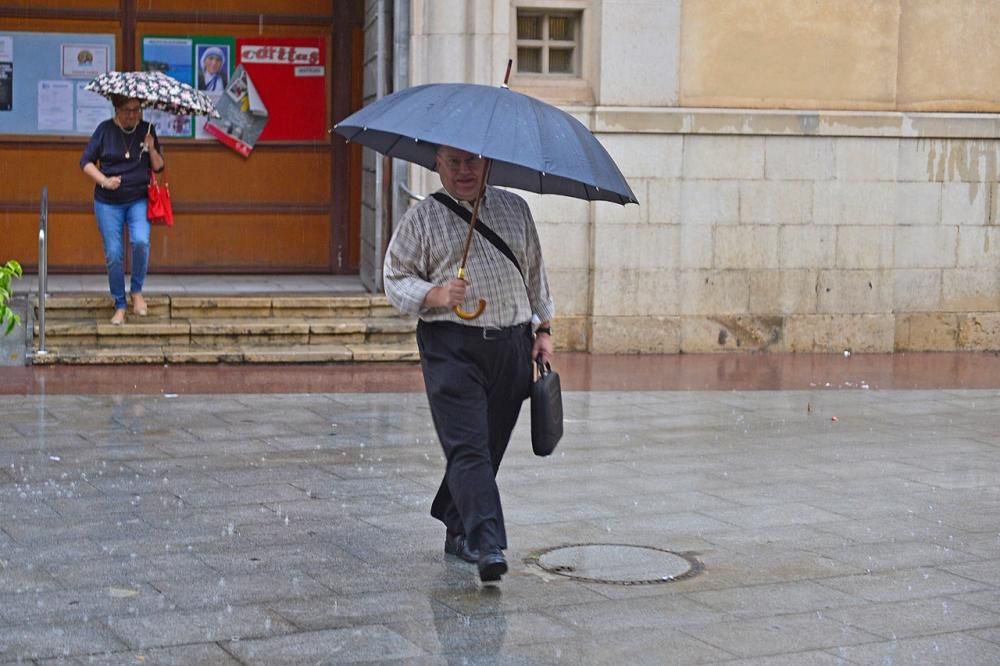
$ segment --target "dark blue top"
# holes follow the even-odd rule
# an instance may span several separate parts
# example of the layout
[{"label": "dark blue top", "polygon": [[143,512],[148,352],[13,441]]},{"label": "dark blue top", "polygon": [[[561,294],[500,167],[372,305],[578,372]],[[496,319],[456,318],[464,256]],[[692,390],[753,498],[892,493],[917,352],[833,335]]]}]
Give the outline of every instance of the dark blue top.
[{"label": "dark blue top", "polygon": [[[83,152],[79,162],[82,169],[89,162],[94,162],[106,177],[121,176],[121,186],[115,190],[107,190],[95,184],[94,198],[102,203],[119,204],[126,203],[147,197],[150,165],[149,154],[141,150],[147,130],[151,132],[156,150],[162,154],[155,128],[145,121],[140,122],[133,133],[127,135],[111,118],[98,125]],[[124,157],[127,151],[130,158]]]}]

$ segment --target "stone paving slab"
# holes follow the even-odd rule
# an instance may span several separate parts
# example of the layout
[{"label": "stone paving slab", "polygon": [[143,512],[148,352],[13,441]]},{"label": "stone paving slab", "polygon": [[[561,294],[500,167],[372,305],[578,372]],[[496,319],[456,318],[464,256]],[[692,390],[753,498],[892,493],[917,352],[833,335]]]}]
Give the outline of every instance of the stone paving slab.
[{"label": "stone paving slab", "polygon": [[[566,391],[567,434],[550,459],[531,455],[527,414],[518,426],[499,478],[508,523],[510,572],[498,587],[481,587],[473,567],[443,554],[443,530],[427,513],[444,465],[423,393],[394,393],[5,395],[0,417],[0,663],[287,664],[373,662],[405,663],[822,665],[899,663],[985,665],[1000,661],[1000,446],[995,437],[1000,390],[828,390],[793,391]],[[626,585],[577,580],[541,569],[532,557],[547,548],[584,543],[642,545],[690,555],[705,569],[674,583]]]}]

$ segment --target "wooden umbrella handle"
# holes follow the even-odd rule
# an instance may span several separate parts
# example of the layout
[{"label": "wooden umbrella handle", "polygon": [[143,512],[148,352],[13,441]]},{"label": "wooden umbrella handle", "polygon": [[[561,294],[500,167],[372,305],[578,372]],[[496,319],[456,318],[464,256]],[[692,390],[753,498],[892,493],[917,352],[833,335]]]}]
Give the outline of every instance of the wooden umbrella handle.
[{"label": "wooden umbrella handle", "polygon": [[473,320],[481,316],[486,307],[486,301],[481,298],[476,309],[470,313],[463,310],[458,306],[453,307],[454,314],[460,318],[467,321],[469,320]]},{"label": "wooden umbrella handle", "polygon": [[[477,308],[473,311],[469,312],[463,310],[458,306],[453,306],[453,311],[460,319],[467,320],[473,320],[481,316],[485,309],[486,305],[485,299],[480,298]],[[459,279],[465,280],[465,274],[464,265],[459,268],[457,276]]]}]

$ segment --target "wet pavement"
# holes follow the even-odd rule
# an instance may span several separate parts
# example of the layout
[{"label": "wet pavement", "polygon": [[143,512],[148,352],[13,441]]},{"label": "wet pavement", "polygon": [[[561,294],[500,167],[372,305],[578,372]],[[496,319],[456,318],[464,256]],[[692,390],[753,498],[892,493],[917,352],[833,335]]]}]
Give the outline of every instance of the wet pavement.
[{"label": "wet pavement", "polygon": [[552,458],[533,457],[525,411],[499,477],[508,525],[510,572],[498,587],[481,587],[473,567],[443,554],[443,528],[427,514],[443,465],[416,366],[120,367],[0,368],[0,664],[297,664],[342,663],[470,664],[1000,664],[1000,356],[985,354],[837,355],[756,355],[611,357],[565,354],[556,357],[564,379],[566,434]]}]

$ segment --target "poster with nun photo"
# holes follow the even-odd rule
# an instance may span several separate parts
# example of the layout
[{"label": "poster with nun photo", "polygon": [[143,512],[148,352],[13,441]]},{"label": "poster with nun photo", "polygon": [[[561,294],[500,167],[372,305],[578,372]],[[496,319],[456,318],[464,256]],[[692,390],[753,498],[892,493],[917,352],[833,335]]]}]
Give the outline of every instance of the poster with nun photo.
[{"label": "poster with nun photo", "polygon": [[[234,66],[233,59],[235,44],[234,39],[230,37],[208,36],[194,36],[193,40],[194,44],[193,60],[195,68],[195,88],[206,93],[217,106],[233,75]],[[204,129],[208,119],[205,115],[194,118],[195,139],[210,139],[214,137]]]}]

